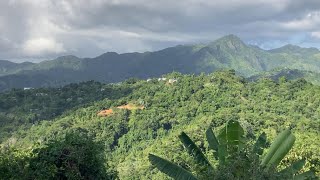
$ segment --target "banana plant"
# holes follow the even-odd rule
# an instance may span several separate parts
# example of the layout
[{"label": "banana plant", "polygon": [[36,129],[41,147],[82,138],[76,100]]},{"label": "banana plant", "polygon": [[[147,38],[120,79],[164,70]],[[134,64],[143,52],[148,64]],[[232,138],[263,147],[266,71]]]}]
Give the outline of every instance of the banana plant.
[{"label": "banana plant", "polygon": [[228,121],[225,127],[221,130],[219,135],[217,139],[211,128],[208,128],[206,132],[206,137],[209,145],[209,149],[211,149],[214,151],[214,155],[216,159],[218,159],[221,164],[227,163],[226,162],[228,157],[233,154],[240,151],[244,146],[245,142],[244,135],[244,131],[239,122],[235,121],[231,120],[233,121]]},{"label": "banana plant", "polygon": [[[206,138],[209,145],[209,149],[213,150],[215,159],[219,161],[219,166],[228,166],[228,162],[232,162],[232,159],[241,152],[243,152],[246,144],[244,136],[244,131],[239,122],[237,121],[228,121],[225,127],[222,128],[218,136],[215,135],[211,128],[208,128],[206,132]],[[266,170],[272,167],[276,167],[290,150],[294,144],[295,138],[289,129],[287,129],[278,135],[275,140],[270,146],[269,150],[263,158],[260,165],[261,168]],[[177,180],[193,180],[198,179],[191,172],[167,160],[152,154],[149,154],[149,161],[162,172]],[[182,132],[179,136],[179,138],[188,152],[195,160],[199,164],[207,167],[210,172],[214,172],[215,168],[210,163],[208,159],[186,133]],[[283,177],[285,174],[295,180],[305,179],[315,177],[314,171],[310,171],[300,174],[294,175],[301,170],[305,163],[305,160],[300,160],[295,162],[290,166],[275,174],[279,177]],[[262,133],[253,146],[251,153],[257,156],[261,156],[267,145],[266,133]],[[241,167],[245,169],[249,167]]]},{"label": "banana plant", "polygon": [[[231,153],[235,149],[239,149],[243,147],[244,141],[243,136],[244,132],[238,121],[229,121],[226,125],[220,132],[218,138],[217,138],[210,127],[206,132],[207,138],[209,144],[209,148],[214,150],[215,156],[217,159],[222,160],[219,162],[223,163],[226,161],[226,157],[230,154],[226,153],[227,152]],[[149,153],[149,161],[155,166],[162,172],[173,178],[178,180],[189,179],[197,179],[192,173],[181,167],[169,161],[155,155]],[[214,172],[214,168],[206,157],[199,148],[191,139],[186,133],[182,132],[179,136],[180,141],[181,141],[188,152],[195,160],[198,164],[206,166],[210,172]]]},{"label": "banana plant", "polygon": [[[267,153],[262,160],[260,165],[263,167],[268,168],[272,168],[270,167],[276,168],[279,164],[281,161],[292,148],[294,144],[295,140],[295,136],[291,133],[290,129],[286,129],[278,135],[274,141],[271,145]],[[299,174],[295,174],[302,169],[306,162],[304,158],[295,162],[288,167],[277,173],[280,177],[284,175],[289,175],[292,179],[297,180],[299,180],[315,178],[315,172],[312,170]]]}]

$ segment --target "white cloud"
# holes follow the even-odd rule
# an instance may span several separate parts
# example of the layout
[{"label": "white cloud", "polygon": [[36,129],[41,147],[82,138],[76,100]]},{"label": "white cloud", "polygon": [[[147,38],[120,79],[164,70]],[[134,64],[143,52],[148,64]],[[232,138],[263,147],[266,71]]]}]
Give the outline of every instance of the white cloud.
[{"label": "white cloud", "polygon": [[303,18],[296,20],[294,20],[284,23],[284,27],[289,29],[304,30],[315,29],[319,29],[320,27],[320,11],[314,11],[316,12],[311,12],[306,14]]},{"label": "white cloud", "polygon": [[320,31],[316,32],[312,32],[311,35],[313,37],[315,37],[320,39]]},{"label": "white cloud", "polygon": [[[221,36],[232,33],[237,35],[247,41],[265,41],[287,43],[294,36],[305,33],[310,36],[304,40],[299,40],[299,44],[303,41],[312,41],[319,44],[318,39],[309,37],[319,37],[320,21],[320,0],[314,0],[232,0],[228,1],[224,0],[187,0],[181,1],[163,0],[159,1],[154,0],[53,0],[0,0],[0,55],[0,59],[5,59],[51,57],[67,54],[72,54],[84,57],[95,56],[107,51],[115,51],[119,52],[156,50],[173,45],[197,42],[206,42],[211,41]],[[269,43],[271,47],[274,43]]]},{"label": "white cloud", "polygon": [[26,54],[31,56],[34,55],[36,56],[41,55],[55,53],[60,53],[65,52],[65,48],[64,50],[63,44],[56,42],[54,39],[50,38],[35,38],[37,39],[33,39],[27,40],[23,46],[23,49]]}]

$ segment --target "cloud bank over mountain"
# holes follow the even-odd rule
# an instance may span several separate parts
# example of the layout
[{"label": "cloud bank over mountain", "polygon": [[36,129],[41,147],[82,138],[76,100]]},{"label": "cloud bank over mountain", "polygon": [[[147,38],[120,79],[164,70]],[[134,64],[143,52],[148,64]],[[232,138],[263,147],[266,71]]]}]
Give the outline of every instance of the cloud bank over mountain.
[{"label": "cloud bank over mountain", "polygon": [[199,0],[172,1],[166,0],[160,1],[138,0],[39,0],[9,0],[0,2],[0,59],[6,59],[18,61],[30,60],[38,61],[66,54],[73,54],[83,57],[92,57],[107,51],[127,52],[138,51],[150,51],[178,44],[205,42],[211,41],[225,34],[236,34],[247,42],[260,46],[267,49],[277,47],[289,43],[309,47],[309,46],[320,47],[320,0],[272,0],[268,1],[258,0],[233,0],[229,1],[219,0],[215,1]]}]

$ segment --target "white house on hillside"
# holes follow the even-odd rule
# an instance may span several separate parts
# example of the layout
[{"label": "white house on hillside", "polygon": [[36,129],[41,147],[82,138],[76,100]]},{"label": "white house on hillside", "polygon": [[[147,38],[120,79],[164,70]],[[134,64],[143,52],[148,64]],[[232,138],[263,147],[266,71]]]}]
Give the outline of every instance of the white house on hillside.
[{"label": "white house on hillside", "polygon": [[158,78],[158,81],[166,81],[168,79],[166,78]]}]

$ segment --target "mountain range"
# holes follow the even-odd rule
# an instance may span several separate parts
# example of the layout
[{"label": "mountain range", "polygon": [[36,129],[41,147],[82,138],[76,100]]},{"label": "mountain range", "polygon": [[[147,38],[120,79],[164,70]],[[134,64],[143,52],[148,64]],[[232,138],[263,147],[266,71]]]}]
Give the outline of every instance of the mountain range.
[{"label": "mountain range", "polygon": [[[304,48],[293,45],[286,45],[276,49],[268,50],[264,50],[256,46],[246,44],[238,37],[234,35],[228,35],[207,44],[187,45],[180,45],[153,52],[119,54],[115,52],[108,52],[97,57],[93,58],[79,58],[75,56],[65,56],[52,60],[35,63],[26,62],[22,63],[15,63],[8,61],[0,60],[0,91],[8,90],[14,88],[33,87],[60,86],[71,83],[92,80],[108,83],[119,82],[132,77],[141,78],[159,77],[163,74],[169,73],[174,71],[186,74],[191,74],[210,73],[217,70],[224,69],[234,69],[236,73],[242,76],[253,79],[264,75],[270,71],[276,74],[282,69],[288,70],[294,70],[295,74],[300,74],[293,76],[301,78],[301,74],[308,74],[310,77],[319,77],[320,69],[320,51],[315,48]],[[313,82],[317,83],[320,80],[313,81],[314,78],[309,78]]]}]

